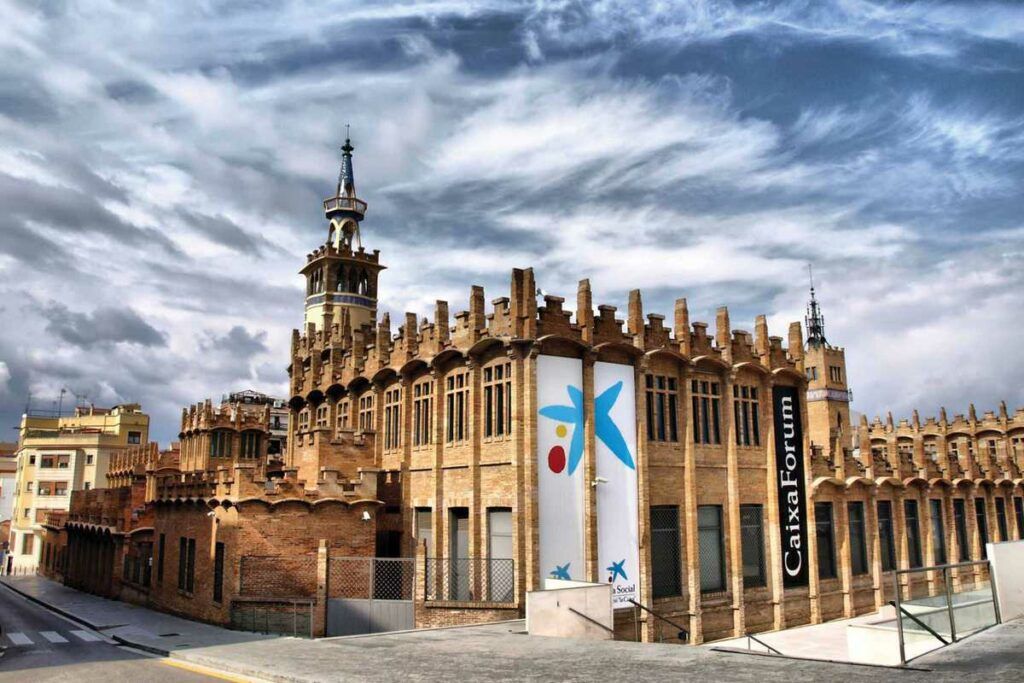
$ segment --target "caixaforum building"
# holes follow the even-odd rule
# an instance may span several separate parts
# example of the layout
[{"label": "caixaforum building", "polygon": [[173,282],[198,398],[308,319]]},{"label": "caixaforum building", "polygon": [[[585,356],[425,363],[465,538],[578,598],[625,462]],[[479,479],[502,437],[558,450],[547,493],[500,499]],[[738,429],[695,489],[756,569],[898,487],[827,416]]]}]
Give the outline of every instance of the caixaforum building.
[{"label": "caixaforum building", "polygon": [[[289,362],[288,431],[281,469],[269,472],[259,426],[205,403],[183,413],[180,457],[161,456],[153,446],[125,458],[123,481],[108,477],[113,493],[84,492],[73,498],[67,523],[51,525],[43,571],[96,592],[242,629],[283,619],[285,632],[338,635],[357,631],[369,602],[392,602],[379,612],[396,615],[392,628],[470,623],[523,616],[527,592],[543,589],[547,578],[612,583],[617,635],[631,639],[700,642],[874,612],[894,595],[894,570],[981,559],[986,541],[1020,538],[1024,527],[1024,410],[934,420],[851,425],[844,349],[828,343],[813,289],[804,327],[792,322],[784,338],[771,335],[764,315],[754,320],[753,333],[732,327],[727,308],[718,309],[714,328],[690,319],[686,299],[676,300],[672,318],[644,312],[640,291],[630,292],[624,316],[610,305],[594,306],[589,281],[579,282],[575,302],[539,293],[532,269],[512,271],[509,290],[488,304],[482,287],[471,288],[467,310],[450,315],[448,302],[437,301],[432,322],[407,312],[396,332],[377,306],[383,259],[362,245],[361,225],[368,205],[356,195],[350,143],[345,143],[339,184],[324,204],[328,239],[307,256],[304,327],[293,332]],[[901,576],[903,597],[930,595],[942,589],[939,571]],[[126,500],[140,502],[145,514],[122,524],[111,508]],[[971,566],[950,572],[957,589],[969,589],[983,577]]]},{"label": "caixaforum building", "polygon": [[[770,335],[764,316],[756,318],[753,334],[732,327],[727,309],[719,308],[714,329],[690,319],[685,298],[677,300],[671,323],[660,314],[644,314],[640,291],[632,291],[622,320],[614,306],[594,306],[589,281],[580,281],[575,302],[539,293],[532,270],[513,270],[509,291],[487,304],[482,287],[471,288],[468,310],[450,316],[448,302],[437,301],[433,322],[407,312],[396,334],[387,315],[376,315],[381,254],[364,250],[360,227],[368,206],[355,193],[351,146],[346,142],[337,192],[324,202],[329,239],[307,256],[305,326],[292,337],[287,467],[302,481],[314,482],[328,469],[353,478],[360,467],[378,467],[401,486],[401,503],[383,509],[389,531],[378,533],[378,554],[422,555],[430,583],[444,585],[417,605],[417,625],[456,623],[522,614],[525,592],[542,588],[545,577],[613,583],[619,632],[648,639],[674,638],[678,631],[636,609],[633,601],[687,627],[694,642],[827,620],[875,610],[890,598],[892,569],[980,556],[983,538],[1020,537],[1020,512],[994,532],[979,528],[974,509],[1021,510],[1020,452],[993,458],[984,473],[968,463],[974,452],[933,454],[871,445],[883,438],[876,429],[853,446],[844,350],[826,342],[823,321],[812,291],[805,341],[800,323],[791,323],[786,339]],[[372,451],[353,459],[343,434],[373,432]],[[1009,441],[1014,428],[1024,433],[1024,416],[1020,413],[989,431]],[[934,590],[922,576],[907,591]]]}]

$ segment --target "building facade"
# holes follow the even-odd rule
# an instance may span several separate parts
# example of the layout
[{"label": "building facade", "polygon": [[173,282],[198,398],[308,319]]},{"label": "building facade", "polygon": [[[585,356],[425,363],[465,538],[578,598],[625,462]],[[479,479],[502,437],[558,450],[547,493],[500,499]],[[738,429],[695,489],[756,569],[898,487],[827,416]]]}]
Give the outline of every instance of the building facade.
[{"label": "building facade", "polygon": [[78,406],[72,416],[48,416],[24,415],[20,424],[17,457],[18,465],[13,518],[11,526],[8,571],[34,571],[40,561],[45,522],[48,514],[68,512],[72,491],[94,489],[105,485],[108,465],[112,456],[133,446],[148,442],[149,418],[137,404],[123,404],[109,409]]},{"label": "building facade", "polygon": [[240,459],[255,464],[261,476],[265,474],[269,463],[281,461],[287,437],[287,409],[282,401],[254,391],[248,390],[233,393],[224,397],[219,406],[214,406],[210,399],[183,409],[179,437],[182,456],[180,467],[181,471],[214,471],[221,465],[228,466]]}]

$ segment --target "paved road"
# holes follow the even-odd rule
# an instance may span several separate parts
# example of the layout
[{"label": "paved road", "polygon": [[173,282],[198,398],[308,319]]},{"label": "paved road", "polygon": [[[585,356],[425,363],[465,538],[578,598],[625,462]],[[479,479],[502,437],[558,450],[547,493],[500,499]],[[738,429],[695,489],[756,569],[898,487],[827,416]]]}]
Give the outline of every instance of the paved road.
[{"label": "paved road", "polygon": [[160,658],[147,656],[119,645],[98,633],[63,618],[21,597],[6,587],[0,586],[0,648],[6,648],[0,658],[0,683],[66,681],[73,683],[127,681],[172,681],[186,683],[218,680],[208,676],[167,664]]}]

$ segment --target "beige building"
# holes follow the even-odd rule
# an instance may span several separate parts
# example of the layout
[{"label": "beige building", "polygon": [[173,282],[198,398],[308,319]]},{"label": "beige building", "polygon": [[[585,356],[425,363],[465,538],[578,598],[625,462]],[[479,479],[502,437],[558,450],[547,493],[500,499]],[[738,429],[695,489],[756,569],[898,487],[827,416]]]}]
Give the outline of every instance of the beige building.
[{"label": "beige building", "polygon": [[90,406],[76,408],[73,415],[64,417],[24,415],[19,430],[14,506],[10,537],[10,553],[7,559],[7,571],[32,571],[38,566],[42,543],[43,525],[50,514],[67,512],[70,506],[71,491],[105,486],[108,466],[112,454],[121,452],[130,446],[147,443],[149,435],[149,418],[137,404],[126,404],[107,409]]}]

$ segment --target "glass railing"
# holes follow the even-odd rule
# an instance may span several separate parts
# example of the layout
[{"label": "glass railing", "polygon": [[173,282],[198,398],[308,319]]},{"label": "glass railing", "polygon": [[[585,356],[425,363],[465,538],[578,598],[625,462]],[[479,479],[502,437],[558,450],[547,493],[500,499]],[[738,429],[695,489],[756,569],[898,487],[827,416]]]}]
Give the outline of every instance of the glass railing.
[{"label": "glass railing", "polygon": [[894,600],[890,602],[895,611],[901,663],[905,664],[915,658],[999,623],[1000,617],[990,577],[989,561],[979,561],[900,570],[894,572]]}]

